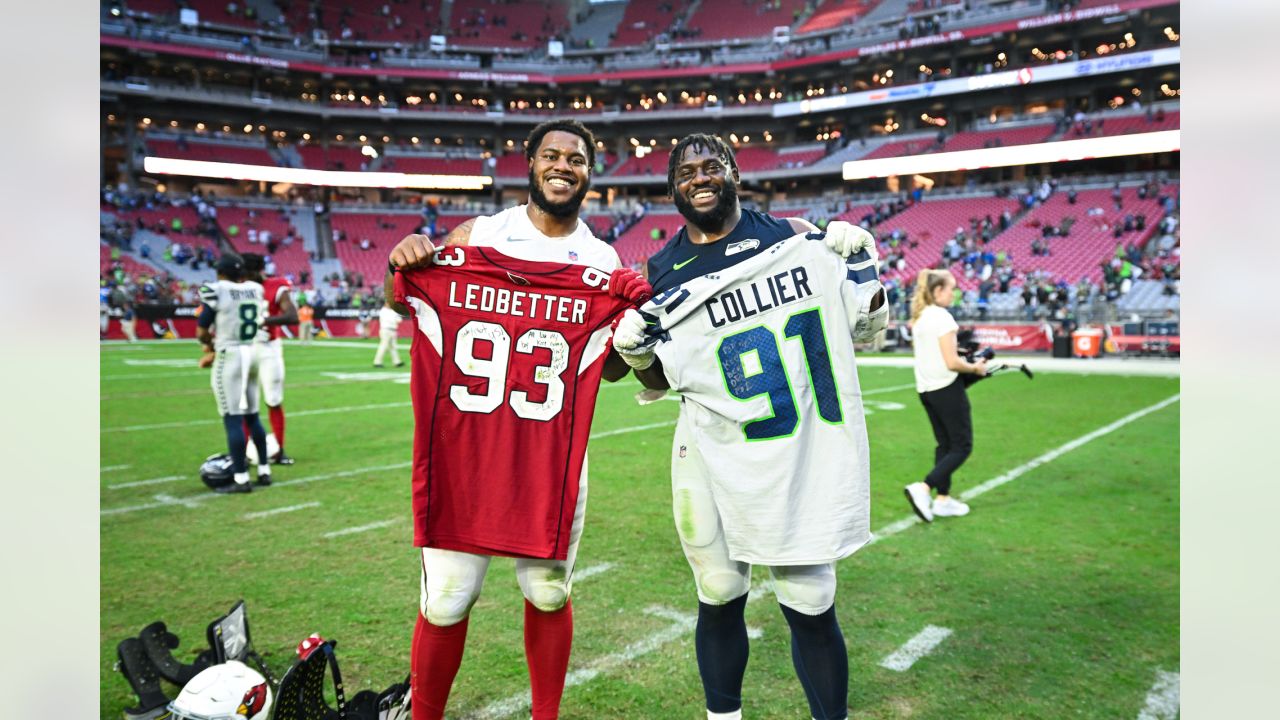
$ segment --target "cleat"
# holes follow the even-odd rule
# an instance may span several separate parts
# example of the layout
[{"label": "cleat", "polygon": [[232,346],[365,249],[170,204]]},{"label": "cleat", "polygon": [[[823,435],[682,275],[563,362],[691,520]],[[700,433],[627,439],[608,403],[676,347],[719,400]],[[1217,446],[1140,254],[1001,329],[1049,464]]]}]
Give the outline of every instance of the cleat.
[{"label": "cleat", "polygon": [[292,457],[288,456],[282,450],[270,459],[273,465],[293,465],[295,461]]},{"label": "cleat", "polygon": [[405,363],[402,360],[401,362],[397,362],[395,365],[395,367],[403,367]]},{"label": "cleat", "polygon": [[272,482],[270,474],[265,475],[259,475],[254,483],[256,485],[260,487],[265,487],[270,486]]},{"label": "cleat", "polygon": [[930,492],[928,485],[922,482],[905,485],[904,492],[913,510],[925,523],[933,522],[933,512],[930,507],[931,503]]},{"label": "cleat", "polygon": [[932,513],[938,517],[960,517],[968,514],[971,508],[964,502],[951,498],[946,499],[935,502],[932,507]]},{"label": "cleat", "polygon": [[239,483],[233,482],[226,485],[220,486],[214,489],[215,492],[225,494],[248,493],[252,491],[252,486],[248,483]]},{"label": "cleat", "polygon": [[384,367],[384,365],[380,363],[373,363],[373,367],[375,368],[379,368],[380,369]]}]

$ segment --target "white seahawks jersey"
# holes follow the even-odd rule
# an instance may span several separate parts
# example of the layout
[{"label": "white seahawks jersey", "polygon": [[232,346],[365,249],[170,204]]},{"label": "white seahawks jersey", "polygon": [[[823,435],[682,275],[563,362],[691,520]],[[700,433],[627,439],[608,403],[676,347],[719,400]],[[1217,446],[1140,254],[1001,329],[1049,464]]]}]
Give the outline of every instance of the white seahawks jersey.
[{"label": "white seahawks jersey", "polygon": [[579,220],[574,232],[564,237],[549,237],[539,231],[528,217],[526,205],[520,205],[490,216],[483,216],[475,218],[468,243],[472,245],[493,247],[508,256],[531,261],[560,262],[587,265],[609,272],[621,266],[617,252],[608,244],[597,238],[583,221]]},{"label": "white seahawks jersey", "polygon": [[263,286],[255,281],[234,282],[227,280],[218,280],[201,286],[199,291],[200,299],[216,313],[214,328],[215,349],[221,349],[243,344],[248,345],[253,343],[259,332],[260,324],[266,317],[266,304]]},{"label": "white seahawks jersey", "polygon": [[707,473],[732,560],[770,565],[819,564],[846,557],[869,540],[869,452],[860,390],[854,359],[853,336],[865,330],[870,300],[881,287],[873,269],[854,272],[816,236],[797,235],[769,246],[737,263],[666,289],[642,308],[658,341],[655,348],[671,387],[682,394],[682,422],[691,428]]}]

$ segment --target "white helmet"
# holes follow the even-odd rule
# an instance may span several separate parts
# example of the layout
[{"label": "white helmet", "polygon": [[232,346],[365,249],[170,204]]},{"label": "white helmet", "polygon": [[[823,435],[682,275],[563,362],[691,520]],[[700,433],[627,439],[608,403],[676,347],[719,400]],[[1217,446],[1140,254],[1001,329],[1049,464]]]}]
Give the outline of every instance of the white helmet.
[{"label": "white helmet", "polygon": [[[280,451],[280,446],[278,441],[273,432],[266,432],[266,441],[267,451],[269,458],[275,457]],[[246,457],[249,463],[254,465],[259,464],[259,460],[256,446],[251,438],[247,438],[246,451]]]},{"label": "white helmet", "polygon": [[263,675],[239,661],[231,660],[206,668],[190,680],[175,699],[167,706],[173,720],[267,720],[272,702],[271,692]]}]

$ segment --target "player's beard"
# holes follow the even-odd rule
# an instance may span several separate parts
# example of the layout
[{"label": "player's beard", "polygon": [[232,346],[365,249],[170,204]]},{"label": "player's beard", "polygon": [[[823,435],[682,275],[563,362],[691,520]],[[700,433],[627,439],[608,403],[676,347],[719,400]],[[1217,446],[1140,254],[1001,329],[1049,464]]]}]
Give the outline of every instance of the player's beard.
[{"label": "player's beard", "polygon": [[530,196],[531,202],[549,215],[560,218],[567,218],[576,215],[589,189],[589,183],[579,181],[578,190],[568,199],[559,203],[552,203],[543,192],[533,169],[531,168],[529,174]]},{"label": "player's beard", "polygon": [[685,219],[704,233],[712,233],[720,231],[738,203],[738,198],[734,184],[727,182],[718,187],[718,200],[715,206],[709,210],[703,211],[696,210],[684,194],[676,192],[673,199],[678,210]]}]

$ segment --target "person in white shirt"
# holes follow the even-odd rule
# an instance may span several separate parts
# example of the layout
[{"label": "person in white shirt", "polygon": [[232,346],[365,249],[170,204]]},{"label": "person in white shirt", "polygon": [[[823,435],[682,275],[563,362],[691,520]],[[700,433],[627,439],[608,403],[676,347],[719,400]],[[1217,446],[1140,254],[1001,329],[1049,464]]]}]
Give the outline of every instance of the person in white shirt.
[{"label": "person in white shirt", "polygon": [[[914,371],[917,389],[930,421],[936,441],[935,464],[924,480],[909,484],[903,489],[913,510],[924,522],[932,522],[934,517],[963,516],[969,512],[969,505],[950,496],[952,476],[972,452],[972,427],[970,406],[961,373],[986,374],[986,359],[971,363],[959,355],[957,348],[958,324],[946,309],[951,303],[956,282],[949,270],[926,270],[919,273],[911,303],[911,330],[914,337]],[[931,500],[931,490],[937,493]]]},{"label": "person in white shirt", "polygon": [[382,368],[384,355],[390,350],[391,359],[396,368],[404,365],[398,352],[397,335],[399,325],[402,319],[400,315],[388,305],[384,304],[379,313],[379,324],[380,342],[373,363],[374,368]]}]

